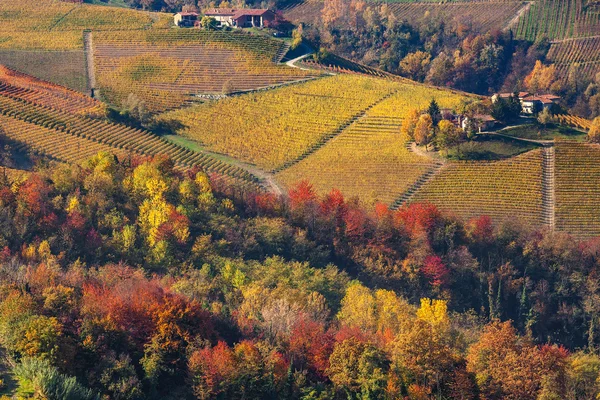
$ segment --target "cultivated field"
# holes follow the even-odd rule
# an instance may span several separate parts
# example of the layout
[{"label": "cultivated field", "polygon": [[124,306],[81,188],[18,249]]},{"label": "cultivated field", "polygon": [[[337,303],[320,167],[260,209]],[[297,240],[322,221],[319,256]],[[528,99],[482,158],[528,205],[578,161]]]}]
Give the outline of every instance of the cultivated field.
[{"label": "cultivated field", "polygon": [[410,139],[400,132],[402,122],[409,110],[416,107],[425,108],[434,97],[441,107],[454,108],[463,96],[450,92],[408,83],[402,85],[394,95],[387,98],[368,110],[366,114],[348,127],[313,154],[278,174],[277,179],[285,186],[290,186],[303,179],[308,179],[319,193],[324,194],[335,188],[339,189],[348,197],[356,197],[365,204],[371,205],[377,201],[390,205],[406,191],[410,186],[433,166],[434,162],[430,158],[415,154],[405,146]]},{"label": "cultivated field", "polygon": [[34,51],[12,50],[0,50],[0,64],[30,75],[85,93],[89,93],[85,65],[85,56],[83,50],[63,51]]},{"label": "cultivated field", "polygon": [[37,50],[81,50],[83,46],[82,32],[86,29],[101,30],[113,30],[126,28],[130,30],[143,29],[150,27],[168,27],[172,21],[172,17],[168,14],[151,14],[129,9],[121,8],[69,3],[52,0],[0,0],[0,49]]},{"label": "cultivated field", "polygon": [[340,75],[318,79],[300,84],[292,85],[269,91],[248,94],[172,112],[160,117],[164,121],[177,120],[186,127],[180,133],[205,145],[215,151],[225,153],[248,162],[253,163],[267,170],[279,169],[296,160],[322,142],[338,133],[361,116],[367,109],[402,87],[400,83],[385,80],[353,75]]},{"label": "cultivated field", "polygon": [[[491,30],[500,30],[506,27],[524,6],[526,2],[520,1],[467,1],[433,2],[423,1],[416,2],[410,1],[388,2],[387,7],[392,10],[399,20],[417,25],[426,18],[441,19],[449,22],[466,24],[476,30],[486,31]],[[283,14],[292,21],[314,23],[320,20],[324,2],[319,0],[308,0],[286,10]],[[374,6],[379,8],[380,4]]]},{"label": "cultivated field", "polygon": [[436,205],[442,210],[467,220],[482,215],[490,216],[494,222],[499,222],[512,219],[538,226],[544,222],[543,215],[542,190],[542,150],[533,150],[529,152],[510,159],[494,162],[454,162],[450,163],[412,198],[410,202],[429,202]]},{"label": "cultivated field", "polygon": [[75,163],[88,158],[99,151],[109,151],[121,157],[141,155],[141,156],[164,155],[168,156],[182,169],[199,166],[229,182],[252,188],[257,188],[256,178],[244,170],[220,161],[206,154],[195,152],[176,145],[146,131],[108,122],[88,115],[102,116],[104,105],[77,92],[35,79],[5,69],[0,71],[0,123],[4,136],[11,140],[18,150],[28,150],[58,161]]},{"label": "cultivated field", "polygon": [[175,30],[165,31],[154,30],[135,32],[110,32],[94,33],[93,38],[97,80],[104,99],[119,107],[131,92],[146,102],[149,111],[162,111],[180,106],[191,99],[190,95],[202,93],[209,94],[250,90],[308,78],[318,74],[275,64],[274,60],[285,50],[282,42],[265,37],[238,32],[229,33],[194,30]]},{"label": "cultivated field", "polygon": [[569,142],[559,142],[556,147],[556,229],[579,236],[588,237],[600,235],[600,185],[600,145],[581,144]]},{"label": "cultivated field", "polygon": [[572,68],[577,68],[576,73],[578,81],[585,80],[593,80],[596,74],[600,73],[600,36],[589,38],[567,39],[563,41],[552,44],[547,55],[547,59],[549,63],[554,63],[560,75],[563,79],[567,79]]},{"label": "cultivated field", "polygon": [[575,37],[593,36],[600,34],[600,13],[597,8],[592,7],[586,8],[583,0],[542,0],[533,2],[530,8],[520,19],[515,29],[517,39],[524,39],[534,41],[539,37],[544,36],[550,39],[561,39]]}]

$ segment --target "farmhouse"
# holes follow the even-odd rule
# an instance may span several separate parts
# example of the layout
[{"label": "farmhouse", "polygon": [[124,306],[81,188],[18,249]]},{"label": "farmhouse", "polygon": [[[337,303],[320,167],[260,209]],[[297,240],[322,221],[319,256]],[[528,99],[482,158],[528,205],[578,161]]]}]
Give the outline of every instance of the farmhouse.
[{"label": "farmhouse", "polygon": [[[528,92],[519,92],[518,95],[522,108],[523,114],[533,114],[538,111],[541,111],[545,109],[549,109],[560,100],[559,96],[549,94],[539,95],[534,95]],[[511,93],[499,93],[493,95],[491,99],[493,103],[497,102],[499,98],[506,99],[514,95]]]},{"label": "farmhouse", "polygon": [[271,11],[267,9],[244,9],[222,8],[217,8],[213,9],[210,9],[205,12],[205,16],[212,17],[217,21],[217,26],[228,26],[242,28],[248,28],[253,27],[262,28],[275,18],[275,14]]},{"label": "farmhouse", "polygon": [[[491,115],[487,114],[477,114],[472,117],[472,122],[476,130],[481,133],[482,132],[487,131],[491,129],[495,126],[497,122]],[[467,117],[462,117],[460,123],[462,130],[467,130],[471,122],[471,118]]]},{"label": "farmhouse", "polygon": [[521,102],[523,113],[528,114],[533,114],[538,111],[549,109],[561,98],[553,95],[530,95],[523,98]]},{"label": "farmhouse", "polygon": [[181,12],[174,15],[174,22],[176,26],[183,27],[191,27],[196,26],[197,22],[198,22],[199,14],[194,12]]}]

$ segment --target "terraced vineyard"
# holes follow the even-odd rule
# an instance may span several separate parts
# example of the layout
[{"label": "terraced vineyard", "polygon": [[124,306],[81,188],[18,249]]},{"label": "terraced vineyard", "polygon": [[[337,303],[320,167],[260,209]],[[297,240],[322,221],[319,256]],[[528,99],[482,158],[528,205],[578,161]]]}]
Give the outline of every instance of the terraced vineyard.
[{"label": "terraced vineyard", "polygon": [[76,163],[102,150],[109,151],[123,157],[127,155],[167,155],[181,168],[188,168],[198,165],[210,173],[216,174],[226,181],[255,189],[257,188],[257,179],[246,171],[232,165],[226,164],[210,156],[189,150],[171,143],[145,131],[111,123],[105,121],[63,111],[58,106],[53,108],[39,104],[35,98],[26,98],[0,92],[0,123],[6,137],[25,148],[55,160]]},{"label": "terraced vineyard", "polygon": [[600,236],[600,145],[581,144],[570,142],[559,142],[556,146],[555,174],[556,178],[556,229],[581,237]]},{"label": "terraced vineyard", "polygon": [[574,37],[581,37],[598,35],[600,31],[600,12],[598,8],[590,7],[585,7],[585,0],[542,0],[533,2],[529,10],[523,14],[515,28],[516,38],[534,41],[543,35],[551,39],[562,39]]},{"label": "terraced vineyard", "polygon": [[538,226],[544,224],[544,216],[542,192],[543,157],[542,150],[534,150],[510,159],[494,162],[451,162],[426,185],[412,197],[411,202],[429,202],[438,206],[441,210],[455,215],[466,220],[482,215],[489,215],[495,223],[511,219]]},{"label": "terraced vineyard", "polygon": [[591,81],[600,71],[600,37],[568,39],[562,41],[553,43],[547,55],[547,59],[548,63],[553,63],[556,67],[558,72],[563,79],[567,78],[572,66],[577,68],[577,75],[580,80],[586,80]]},{"label": "terraced vineyard", "polygon": [[277,180],[288,187],[303,179],[309,180],[320,194],[326,193],[335,188],[339,189],[348,197],[358,197],[363,203],[371,205],[375,202],[380,202],[390,205],[416,181],[430,170],[436,164],[430,158],[418,155],[407,149],[406,145],[409,138],[401,134],[400,129],[403,119],[409,110],[415,107],[425,108],[430,100],[435,97],[441,107],[454,108],[463,96],[451,92],[410,84],[403,84],[397,92],[368,110],[365,116],[355,122],[313,154],[277,175]]},{"label": "terraced vineyard", "polygon": [[223,32],[192,30],[180,30],[160,31],[155,30],[139,32],[94,33],[95,65],[98,83],[106,100],[118,106],[132,92],[145,101],[150,111],[159,111],[179,106],[191,99],[190,95],[199,93],[218,94],[225,92],[250,90],[308,78],[317,74],[272,63],[285,48],[283,42],[265,37],[238,32]]},{"label": "terraced vineyard", "polygon": [[104,104],[80,93],[58,85],[29,76],[2,66],[0,66],[0,94],[3,96],[26,101],[37,105],[64,111],[74,114],[101,116],[105,114],[105,108]]},{"label": "terraced vineyard", "polygon": [[[429,2],[425,1],[415,2],[388,2],[388,8],[392,10],[399,20],[414,23],[422,20],[427,15],[433,18],[443,19],[457,23],[462,22],[471,25],[474,29],[483,31],[503,29],[518,13],[526,4],[522,1],[471,1]],[[323,8],[323,1],[317,0],[307,0],[285,11],[284,14],[287,18],[296,23],[303,22],[316,23],[321,17],[321,12]]]},{"label": "terraced vineyard", "polygon": [[348,75],[337,75],[268,91],[249,94],[176,111],[163,115],[160,119],[165,121],[176,120],[186,126],[180,133],[207,146],[212,150],[230,155],[255,164],[267,170],[273,170],[281,168],[296,160],[338,133],[360,116],[370,107],[388,95],[403,87],[400,83],[367,77]]},{"label": "terraced vineyard", "polygon": [[151,26],[156,27],[168,27],[172,21],[172,17],[168,14],[151,14],[124,8],[98,6],[85,4],[77,4],[61,2],[53,0],[0,0],[0,48],[28,50],[68,50],[81,49],[83,45],[82,34],[84,29],[105,30],[123,29],[125,27],[130,30],[143,29]]}]

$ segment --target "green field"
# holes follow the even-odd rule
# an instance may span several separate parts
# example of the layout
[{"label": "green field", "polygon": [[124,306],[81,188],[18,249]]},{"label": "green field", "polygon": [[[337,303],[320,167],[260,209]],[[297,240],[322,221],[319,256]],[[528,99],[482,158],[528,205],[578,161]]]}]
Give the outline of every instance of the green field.
[{"label": "green field", "polygon": [[570,140],[582,142],[587,141],[587,135],[585,132],[570,127],[558,125],[551,125],[546,128],[541,128],[535,125],[526,125],[518,127],[504,130],[501,133],[505,135],[532,140],[555,140],[553,139]]}]

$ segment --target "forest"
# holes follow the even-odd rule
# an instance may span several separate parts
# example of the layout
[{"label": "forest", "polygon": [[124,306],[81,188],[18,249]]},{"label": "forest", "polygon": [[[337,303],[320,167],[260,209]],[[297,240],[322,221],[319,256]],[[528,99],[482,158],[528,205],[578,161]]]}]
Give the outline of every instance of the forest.
[{"label": "forest", "polygon": [[300,182],[282,196],[248,192],[225,184],[199,170],[182,171],[165,157],[119,159],[101,152],[82,165],[41,166],[28,175],[1,174],[0,185],[0,350],[4,356],[0,369],[2,394],[53,399],[227,398],[254,399],[591,399],[600,394],[599,319],[600,315],[599,240],[581,242],[564,234],[532,229],[516,220],[498,225],[484,215],[466,222],[442,213],[432,205],[416,203],[393,211],[382,205],[369,212],[336,190],[319,198],[308,181]]}]

